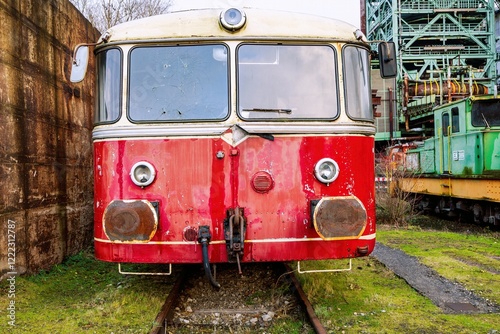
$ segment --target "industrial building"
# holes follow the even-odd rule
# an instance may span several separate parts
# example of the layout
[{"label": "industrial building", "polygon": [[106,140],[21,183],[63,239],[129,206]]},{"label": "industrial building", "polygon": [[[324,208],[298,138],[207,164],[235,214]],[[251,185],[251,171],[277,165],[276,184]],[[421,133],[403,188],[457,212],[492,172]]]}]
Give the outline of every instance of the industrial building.
[{"label": "industrial building", "polygon": [[377,141],[389,143],[396,139],[431,135],[432,127],[428,123],[432,118],[432,108],[438,104],[461,98],[470,94],[495,94],[497,90],[497,63],[496,30],[495,13],[499,6],[497,0],[361,0],[362,25],[369,40],[393,41],[396,45],[398,61],[398,77],[393,83],[374,77],[373,85],[374,93],[382,103],[376,109],[377,123]]}]

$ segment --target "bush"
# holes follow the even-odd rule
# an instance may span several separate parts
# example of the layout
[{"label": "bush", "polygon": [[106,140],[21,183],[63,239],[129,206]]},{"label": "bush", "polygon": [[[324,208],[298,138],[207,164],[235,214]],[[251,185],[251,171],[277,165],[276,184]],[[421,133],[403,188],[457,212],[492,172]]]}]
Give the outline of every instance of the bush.
[{"label": "bush", "polygon": [[413,220],[418,214],[415,209],[415,206],[419,195],[404,192],[397,186],[398,182],[403,176],[402,172],[397,171],[395,172],[388,172],[386,176],[388,183],[386,188],[379,188],[376,192],[376,214],[378,222],[400,227],[407,227],[409,221]]}]

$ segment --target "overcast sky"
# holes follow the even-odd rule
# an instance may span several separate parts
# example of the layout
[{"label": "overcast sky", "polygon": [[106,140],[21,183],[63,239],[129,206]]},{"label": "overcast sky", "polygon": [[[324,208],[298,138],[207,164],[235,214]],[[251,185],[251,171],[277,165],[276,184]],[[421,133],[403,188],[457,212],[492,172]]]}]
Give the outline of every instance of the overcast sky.
[{"label": "overcast sky", "polygon": [[360,27],[360,0],[172,0],[171,11],[174,11],[197,8],[217,8],[240,7],[247,7],[271,9],[275,9],[308,13],[340,19],[352,24],[357,27]]}]

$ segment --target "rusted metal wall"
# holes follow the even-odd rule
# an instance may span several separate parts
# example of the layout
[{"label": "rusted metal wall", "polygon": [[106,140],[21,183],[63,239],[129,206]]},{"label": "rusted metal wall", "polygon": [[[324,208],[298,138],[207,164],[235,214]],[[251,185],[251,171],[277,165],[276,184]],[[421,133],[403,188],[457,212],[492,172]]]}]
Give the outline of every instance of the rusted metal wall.
[{"label": "rusted metal wall", "polygon": [[[93,58],[89,66],[89,74],[83,83],[73,85],[69,82],[72,48],[76,43],[97,41],[98,33],[68,0],[0,0],[0,236],[0,276],[14,269],[18,273],[30,273],[49,268],[67,256],[75,253],[91,242],[93,211],[92,201],[93,195],[91,134],[94,91]],[[13,249],[15,245],[15,263],[13,267]]]}]

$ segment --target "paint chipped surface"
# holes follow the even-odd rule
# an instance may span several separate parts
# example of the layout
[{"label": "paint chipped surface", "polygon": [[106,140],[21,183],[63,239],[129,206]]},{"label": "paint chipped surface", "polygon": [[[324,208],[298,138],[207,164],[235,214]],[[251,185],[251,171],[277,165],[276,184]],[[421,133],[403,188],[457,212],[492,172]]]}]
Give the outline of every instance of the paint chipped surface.
[{"label": "paint chipped surface", "polygon": [[[238,206],[244,209],[247,222],[243,261],[277,261],[302,259],[352,257],[357,245],[373,249],[374,239],[356,240],[355,236],[348,241],[323,241],[311,222],[310,202],[326,196],[356,196],[366,208],[369,235],[374,233],[374,188],[374,173],[367,167],[373,158],[371,147],[373,138],[363,136],[355,137],[327,136],[319,137],[277,136],[273,142],[259,137],[250,136],[235,148],[219,138],[198,138],[167,140],[100,141],[95,143],[96,155],[111,163],[115,155],[121,164],[111,164],[123,170],[112,171],[104,169],[103,175],[96,178],[96,195],[103,203],[103,207],[97,208],[95,226],[96,240],[103,240],[102,245],[96,244],[98,256],[106,259],[163,262],[201,262],[200,252],[182,245],[186,226],[197,228],[203,224],[211,227],[211,262],[227,262],[223,223],[228,209]],[[101,219],[106,204],[116,198],[142,198],[158,202],[160,212],[158,231],[152,239],[150,247],[141,246],[145,250],[129,252],[112,247],[105,242]],[[150,186],[143,188],[135,186],[128,175],[128,171],[133,164],[141,159],[150,162],[157,171],[157,178]],[[316,180],[313,172],[315,163],[326,156],[337,161],[341,172],[337,180],[327,186]],[[268,173],[274,181],[272,189],[265,193],[259,193],[252,188],[251,179],[260,172]],[[345,152],[356,152],[355,156]]]}]

